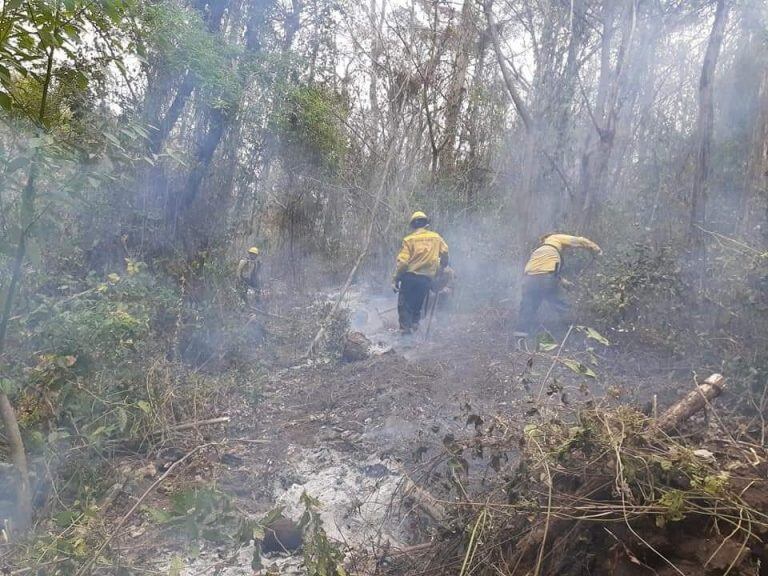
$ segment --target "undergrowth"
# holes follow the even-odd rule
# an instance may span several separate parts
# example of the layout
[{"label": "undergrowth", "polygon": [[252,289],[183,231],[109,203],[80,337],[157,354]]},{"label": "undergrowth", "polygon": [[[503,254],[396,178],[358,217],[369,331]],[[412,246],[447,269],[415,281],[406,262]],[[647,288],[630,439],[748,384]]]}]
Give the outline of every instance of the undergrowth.
[{"label": "undergrowth", "polygon": [[[588,404],[575,411],[537,420],[521,428],[517,422],[496,417],[492,425],[478,429],[475,437],[463,443],[454,443],[445,467],[466,451],[488,454],[488,472],[474,471],[485,479],[479,485],[470,473],[451,476],[462,484],[442,501],[450,520],[445,522],[435,545],[420,556],[419,569],[398,565],[396,573],[517,574],[644,574],[649,570],[671,575],[678,566],[704,566],[703,574],[754,574],[762,559],[751,552],[768,534],[768,517],[763,506],[768,460],[767,451],[748,435],[703,431],[682,437],[667,434],[656,425],[654,419],[626,406],[610,408]],[[499,459],[499,452],[515,456]]]}]

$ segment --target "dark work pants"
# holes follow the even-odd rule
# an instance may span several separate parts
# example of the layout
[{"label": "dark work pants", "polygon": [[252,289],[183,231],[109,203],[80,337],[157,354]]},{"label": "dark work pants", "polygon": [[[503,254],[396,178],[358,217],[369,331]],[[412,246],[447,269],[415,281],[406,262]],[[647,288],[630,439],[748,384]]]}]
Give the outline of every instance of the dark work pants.
[{"label": "dark work pants", "polygon": [[536,275],[526,275],[523,280],[521,301],[517,327],[519,331],[531,333],[537,329],[537,313],[543,301],[549,303],[557,315],[559,321],[567,321],[569,314],[569,306],[562,289],[559,278],[555,273]]},{"label": "dark work pants", "polygon": [[261,293],[258,286],[258,283],[254,284],[248,281],[241,280],[238,284],[238,292],[240,297],[247,306],[259,302],[260,300]]},{"label": "dark work pants", "polygon": [[410,330],[417,327],[421,317],[421,311],[431,286],[431,278],[424,275],[409,273],[405,273],[400,278],[400,287],[398,299],[398,311],[400,328],[404,330]]}]

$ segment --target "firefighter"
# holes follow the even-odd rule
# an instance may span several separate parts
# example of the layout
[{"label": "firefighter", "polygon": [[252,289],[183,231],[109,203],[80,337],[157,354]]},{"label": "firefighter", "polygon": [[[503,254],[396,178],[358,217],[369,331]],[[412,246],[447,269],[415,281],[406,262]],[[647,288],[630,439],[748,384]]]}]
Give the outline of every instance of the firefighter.
[{"label": "firefighter", "polygon": [[599,255],[603,252],[595,242],[583,237],[555,233],[542,236],[539,241],[539,245],[532,253],[525,267],[517,329],[514,333],[515,337],[527,337],[529,333],[536,328],[537,313],[542,302],[548,302],[561,319],[566,318],[569,312],[569,305],[563,293],[563,286],[569,283],[561,277],[563,265],[563,249],[573,247],[586,248]]},{"label": "firefighter", "polygon": [[254,294],[254,300],[258,302],[261,292],[260,281],[259,277],[262,265],[260,257],[260,252],[258,247],[253,246],[248,249],[246,257],[240,260],[237,267],[238,289],[239,295],[246,305],[250,305],[249,294],[252,290]]},{"label": "firefighter", "polygon": [[393,280],[393,289],[398,295],[398,310],[401,333],[410,334],[418,330],[422,310],[434,278],[449,264],[448,246],[440,235],[429,229],[429,219],[423,211],[416,211],[410,218],[410,233],[404,238],[401,249],[397,256],[395,273]]}]

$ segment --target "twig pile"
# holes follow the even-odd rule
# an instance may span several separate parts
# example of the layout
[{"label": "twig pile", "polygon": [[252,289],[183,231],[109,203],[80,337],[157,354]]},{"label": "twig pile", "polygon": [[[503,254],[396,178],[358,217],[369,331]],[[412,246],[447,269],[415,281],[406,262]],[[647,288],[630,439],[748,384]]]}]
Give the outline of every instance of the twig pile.
[{"label": "twig pile", "polygon": [[450,516],[430,549],[411,559],[408,574],[511,575],[645,575],[762,574],[768,558],[764,544],[768,535],[768,455],[764,447],[730,437],[726,440],[703,433],[684,437],[671,435],[668,412],[657,420],[628,407],[606,409],[589,405],[566,422],[563,416],[529,425],[513,434],[511,421],[503,437],[485,435],[474,439],[472,449],[481,444],[490,450],[521,451],[514,468],[500,468],[490,489],[458,490],[459,500],[437,500]]}]

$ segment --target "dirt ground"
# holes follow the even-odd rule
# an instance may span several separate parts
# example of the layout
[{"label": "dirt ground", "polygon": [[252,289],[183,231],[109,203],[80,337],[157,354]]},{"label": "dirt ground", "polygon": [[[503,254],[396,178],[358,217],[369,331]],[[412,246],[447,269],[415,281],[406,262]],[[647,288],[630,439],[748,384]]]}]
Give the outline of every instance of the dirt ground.
[{"label": "dirt ground", "polygon": [[[491,422],[497,414],[523,425],[539,411],[607,396],[616,401],[642,406],[657,393],[660,408],[680,395],[671,381],[686,389],[693,384],[690,368],[650,353],[644,362],[642,352],[622,350],[620,346],[605,346],[573,330],[561,352],[534,353],[534,342],[522,343],[510,338],[509,314],[489,307],[459,313],[440,309],[426,339],[424,331],[406,340],[397,335],[392,296],[365,296],[356,292],[348,300],[352,328],[363,331],[374,343],[375,357],[348,364],[329,359],[303,363],[271,373],[260,391],[261,399],[255,407],[233,399],[228,428],[214,459],[199,467],[193,480],[214,481],[217,489],[233,497],[240,512],[258,518],[277,506],[284,506],[284,514],[297,520],[303,511],[299,501],[303,491],[318,499],[327,535],[352,549],[373,551],[383,546],[404,547],[416,544],[425,536],[416,514],[404,508],[397,493],[405,475],[419,479],[452,440],[471,437],[478,422]],[[160,531],[140,515],[135,520],[121,546],[128,550],[146,545],[140,553],[130,553],[131,563],[167,573],[172,555],[183,557],[185,574],[252,574],[247,550],[233,556],[232,551],[205,545],[192,556],[185,547],[158,545]],[[300,573],[297,559],[275,559],[280,574]],[[578,374],[558,360],[567,359],[589,366],[595,377]],[[487,463],[469,464],[478,481],[489,471]],[[159,492],[153,504],[163,507],[163,495]],[[506,454],[506,461],[514,461],[515,454]]]}]

